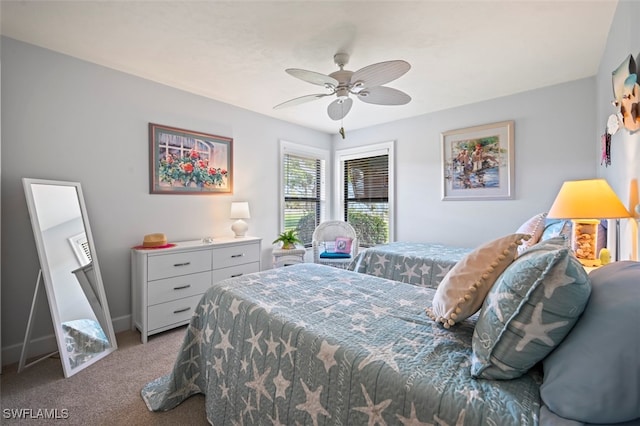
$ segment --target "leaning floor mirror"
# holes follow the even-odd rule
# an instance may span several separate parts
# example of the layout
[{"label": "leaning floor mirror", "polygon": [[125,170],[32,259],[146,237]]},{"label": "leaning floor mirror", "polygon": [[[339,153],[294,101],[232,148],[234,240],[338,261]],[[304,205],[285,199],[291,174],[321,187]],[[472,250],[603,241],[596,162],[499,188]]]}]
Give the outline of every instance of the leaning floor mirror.
[{"label": "leaning floor mirror", "polygon": [[44,284],[55,332],[59,354],[65,377],[69,377],[101,359],[118,348],[109,311],[99,266],[80,183],[37,179],[23,178],[23,184],[40,264],[38,276],[18,371],[54,354],[48,355],[25,366],[39,288]]}]

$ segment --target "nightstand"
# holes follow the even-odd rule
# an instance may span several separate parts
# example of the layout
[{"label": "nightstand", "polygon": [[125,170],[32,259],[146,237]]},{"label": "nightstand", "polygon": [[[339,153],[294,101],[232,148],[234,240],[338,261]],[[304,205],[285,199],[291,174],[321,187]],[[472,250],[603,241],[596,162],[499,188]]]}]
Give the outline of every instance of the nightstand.
[{"label": "nightstand", "polygon": [[603,265],[597,266],[585,266],[583,265],[584,270],[588,273],[586,274],[588,274],[594,270],[599,268]]},{"label": "nightstand", "polygon": [[304,263],[304,257],[306,253],[306,249],[302,248],[298,248],[294,249],[273,249],[273,267],[275,268],[297,264]]}]

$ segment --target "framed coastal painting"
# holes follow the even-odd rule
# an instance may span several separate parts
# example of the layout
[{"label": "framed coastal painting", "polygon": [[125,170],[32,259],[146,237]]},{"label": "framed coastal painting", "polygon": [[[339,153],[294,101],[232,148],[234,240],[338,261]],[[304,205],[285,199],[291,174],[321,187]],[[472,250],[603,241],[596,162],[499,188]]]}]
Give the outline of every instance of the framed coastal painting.
[{"label": "framed coastal painting", "polygon": [[225,137],[155,124],[149,122],[150,161],[150,193],[157,194],[231,194],[233,190],[233,139]]},{"label": "framed coastal painting", "polygon": [[514,121],[505,121],[449,131],[441,133],[442,153],[442,200],[485,200],[508,199],[514,199]]}]

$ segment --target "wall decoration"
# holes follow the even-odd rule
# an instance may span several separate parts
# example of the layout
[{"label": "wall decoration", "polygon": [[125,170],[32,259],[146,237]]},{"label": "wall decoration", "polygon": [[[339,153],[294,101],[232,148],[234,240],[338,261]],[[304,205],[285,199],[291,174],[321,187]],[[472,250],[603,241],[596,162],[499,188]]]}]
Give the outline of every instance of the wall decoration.
[{"label": "wall decoration", "polygon": [[611,138],[619,129],[620,121],[617,114],[611,114],[608,118],[605,132],[603,134],[601,137],[601,165],[605,165],[605,167],[611,166]]},{"label": "wall decoration", "polygon": [[605,165],[607,168],[611,163],[611,134],[606,130],[601,137],[601,165]]},{"label": "wall decoration", "polygon": [[485,200],[510,199],[514,197],[514,120],[449,131],[442,133],[443,200]]},{"label": "wall decoration", "polygon": [[634,132],[640,129],[640,87],[638,79],[638,75],[637,62],[640,62],[640,53],[635,61],[631,53],[618,67],[612,74],[612,81],[614,96],[613,104],[618,108],[618,112],[619,118],[625,128],[631,132]]},{"label": "wall decoration", "polygon": [[149,123],[150,157],[150,193],[159,194],[215,194],[220,193],[231,194],[233,187],[233,139],[220,136]]}]

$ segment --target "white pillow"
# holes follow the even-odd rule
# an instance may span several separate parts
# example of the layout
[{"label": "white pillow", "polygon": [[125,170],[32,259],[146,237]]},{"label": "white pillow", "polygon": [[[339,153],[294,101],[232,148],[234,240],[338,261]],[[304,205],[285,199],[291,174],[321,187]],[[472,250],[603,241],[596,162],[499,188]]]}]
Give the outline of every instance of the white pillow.
[{"label": "white pillow", "polygon": [[518,253],[520,254],[527,249],[539,242],[540,239],[544,230],[546,214],[548,213],[544,212],[545,213],[540,213],[532,217],[522,224],[516,231],[516,233],[528,234],[532,237],[527,241],[525,241],[518,247]]}]

